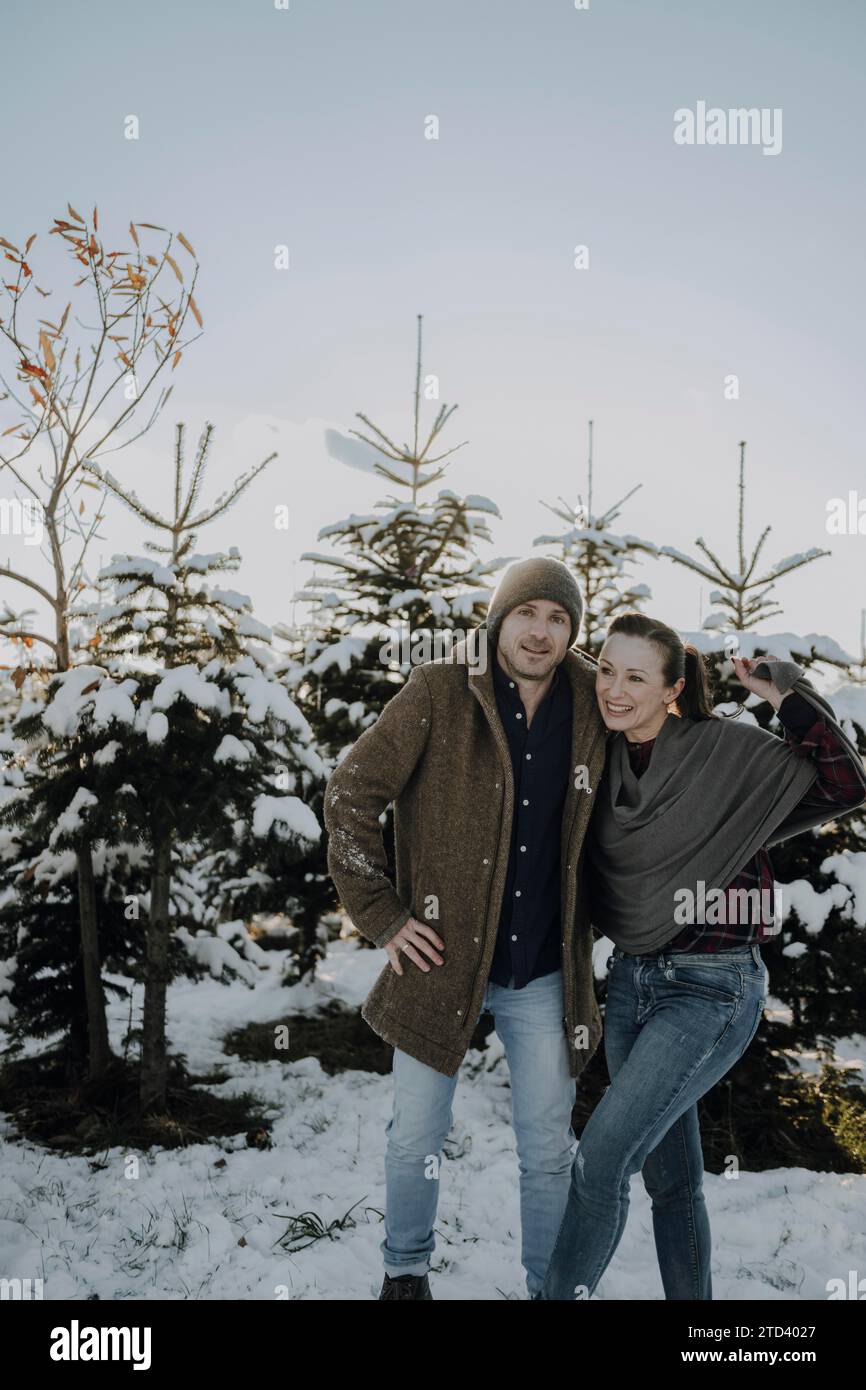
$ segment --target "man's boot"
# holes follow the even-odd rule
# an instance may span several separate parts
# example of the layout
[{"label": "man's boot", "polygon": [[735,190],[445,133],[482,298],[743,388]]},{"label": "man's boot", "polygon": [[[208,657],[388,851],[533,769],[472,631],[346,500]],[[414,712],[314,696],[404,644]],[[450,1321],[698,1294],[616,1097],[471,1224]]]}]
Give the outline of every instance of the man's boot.
[{"label": "man's boot", "polygon": [[381,1292],[379,1296],[379,1301],[404,1299],[409,1300],[432,1300],[433,1297],[429,1287],[428,1275],[417,1276],[410,1274],[391,1278],[386,1272]]}]

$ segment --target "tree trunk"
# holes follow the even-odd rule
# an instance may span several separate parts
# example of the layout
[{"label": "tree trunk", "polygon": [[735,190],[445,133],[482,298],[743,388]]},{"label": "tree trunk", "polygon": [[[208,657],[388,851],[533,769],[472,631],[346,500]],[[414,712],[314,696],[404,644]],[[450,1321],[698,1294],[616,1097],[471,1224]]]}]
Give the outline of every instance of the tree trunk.
[{"label": "tree trunk", "polygon": [[169,902],[171,875],[171,833],[161,833],[154,841],[151,880],[150,910],[146,939],[146,964],[140,1090],[141,1110],[165,1109],[167,1077],[166,1019],[166,996],[169,970],[168,951],[170,932]]},{"label": "tree trunk", "polygon": [[78,885],[82,964],[87,1011],[89,1047],[88,1076],[91,1081],[104,1076],[111,1056],[109,1045],[99,950],[95,884],[91,846],[86,842],[77,849]]}]

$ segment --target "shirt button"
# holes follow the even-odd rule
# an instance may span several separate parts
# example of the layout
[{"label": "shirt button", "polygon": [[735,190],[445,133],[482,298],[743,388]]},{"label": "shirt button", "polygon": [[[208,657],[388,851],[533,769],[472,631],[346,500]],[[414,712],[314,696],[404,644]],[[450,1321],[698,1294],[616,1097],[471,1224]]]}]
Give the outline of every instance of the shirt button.
[{"label": "shirt button", "polygon": [[517,939],[518,939],[516,935],[512,935],[511,939],[513,940],[511,941],[517,941]]},{"label": "shirt button", "polygon": [[518,712],[515,717],[518,719],[522,719],[522,714]]},{"label": "shirt button", "polygon": [[515,894],[516,898],[521,896],[521,890],[517,890],[516,889]]},{"label": "shirt button", "polygon": [[514,688],[515,684],[512,680],[509,683],[509,688]]},{"label": "shirt button", "polygon": [[525,844],[520,846],[520,851],[522,852],[526,852],[526,848]]},{"label": "shirt button", "polygon": [[524,756],[526,756],[526,760],[530,760],[532,755],[529,753],[528,753]]},{"label": "shirt button", "polygon": [[523,799],[523,803],[524,807],[529,805],[529,800],[525,798]]}]

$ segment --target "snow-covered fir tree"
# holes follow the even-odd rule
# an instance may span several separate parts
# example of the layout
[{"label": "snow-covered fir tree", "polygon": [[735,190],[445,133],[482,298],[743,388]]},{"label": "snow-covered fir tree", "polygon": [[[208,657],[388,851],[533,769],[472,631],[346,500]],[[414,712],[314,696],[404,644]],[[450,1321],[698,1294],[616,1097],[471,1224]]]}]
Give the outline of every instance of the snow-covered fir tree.
[{"label": "snow-covered fir tree", "polygon": [[282,628],[283,635],[296,638],[298,697],[326,756],[333,761],[369,726],[406,679],[413,663],[448,655],[454,642],[484,618],[490,590],[489,577],[506,562],[500,557],[482,561],[476,552],[480,542],[490,543],[489,519],[500,515],[494,502],[482,495],[460,496],[447,488],[430,497],[427,490],[443,477],[451,457],[462,444],[438,452],[440,435],[457,407],[440,404],[426,437],[422,439],[421,400],[439,400],[439,378],[422,374],[422,319],[419,314],[410,440],[400,445],[359,412],[365,430],[351,430],[354,440],[333,430],[326,433],[330,454],[347,466],[367,471],[391,484],[395,490],[365,515],[353,515],[321,528],[317,538],[334,543],[337,553],[306,552],[302,557],[321,568],[296,595],[310,605],[310,623],[298,633]]},{"label": "snow-covered fir tree", "polygon": [[[131,789],[118,784],[104,732],[113,722],[112,709],[122,694],[101,667],[83,664],[51,677],[48,688],[23,701],[3,744],[2,777],[8,792],[0,805],[0,946],[12,976],[8,997],[10,1052],[20,1052],[29,1038],[51,1038],[69,1080],[101,1080],[110,1064],[105,996],[122,997],[129,993],[122,985],[105,979],[105,970],[135,976],[144,960],[144,942],[127,910],[130,894],[143,893],[147,882],[146,854],[128,804]],[[89,687],[90,698],[78,721],[67,719],[71,694]]]},{"label": "snow-covered fir tree", "polygon": [[[766,1065],[773,1069],[763,1049],[773,1046],[773,1057],[784,1067],[785,1048],[815,1048],[821,1040],[857,1032],[866,1002],[866,820],[861,809],[773,847],[772,856],[778,887],[781,929],[778,941],[767,946],[773,994],[791,1009],[791,1025],[774,1024],[769,1044],[763,1029],[756,1042]],[[815,547],[758,569],[759,557],[771,527],[765,527],[750,555],[745,552],[745,443],[741,441],[738,484],[737,563],[726,565],[701,537],[695,543],[707,560],[694,558],[666,545],[659,552],[719,586],[709,594],[714,609],[704,620],[702,630],[680,634],[703,652],[714,679],[716,709],[733,714],[740,703],[746,707],[741,715],[777,732],[782,729],[770,704],[744,691],[733,672],[732,656],[755,657],[766,654],[794,660],[806,669],[809,679],[829,699],[853,744],[866,751],[866,690],[858,680],[859,662],[830,635],[781,629],[758,633],[754,629],[783,612],[774,590],[779,579],[830,553]]]},{"label": "snow-covered fir tree", "polygon": [[[175,874],[192,844],[212,853],[206,897],[229,902],[242,881],[249,908],[257,885],[263,905],[270,908],[275,896],[290,907],[292,874],[322,834],[308,799],[325,778],[309,725],[291,697],[286,678],[278,674],[270,630],[253,617],[249,598],[217,581],[240,566],[238,551],[202,555],[195,550],[198,529],[226,511],[265,465],[260,463],[210,506],[198,505],[212,429],[208,424],[202,435],[188,485],[183,479],[183,426],[177,426],[173,511],[166,517],[92,464],[88,470],[163,538],[146,544],[151,556],[117,556],[97,576],[104,601],[79,605],[76,616],[94,623],[98,664],[62,673],[53,684],[40,723],[67,742],[97,736],[100,745],[80,761],[79,786],[65,807],[69,833],[99,838],[110,815],[124,815],[124,834],[140,834],[148,853],[148,891],[130,905],[143,921],[146,950],[141,1079],[142,1108],[164,1106],[167,1069],[165,1005],[174,929],[181,925],[187,947],[213,955],[212,933],[194,937],[177,918],[171,890]],[[188,880],[181,879],[182,899],[188,904]],[[280,881],[269,870],[282,869]]]},{"label": "snow-covered fir tree", "polygon": [[578,495],[574,505],[560,496],[557,505],[542,503],[566,525],[567,530],[538,535],[533,542],[534,546],[556,547],[556,554],[575,574],[584,596],[585,606],[580,646],[596,655],[603,642],[607,625],[618,612],[640,609],[652,597],[648,584],[631,580],[631,567],[643,555],[657,556],[659,550],[653,543],[632,534],[620,534],[611,529],[623,506],[639,490],[640,484],[618,502],[600,512],[594,510],[593,487],[593,422],[589,420],[589,438],[586,492],[586,502]]}]

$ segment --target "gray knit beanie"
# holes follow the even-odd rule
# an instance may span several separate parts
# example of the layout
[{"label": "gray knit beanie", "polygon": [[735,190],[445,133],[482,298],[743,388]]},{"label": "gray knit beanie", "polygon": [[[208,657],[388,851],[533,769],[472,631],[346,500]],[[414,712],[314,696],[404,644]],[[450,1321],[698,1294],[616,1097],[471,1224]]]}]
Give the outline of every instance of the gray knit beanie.
[{"label": "gray knit beanie", "polygon": [[571,618],[571,633],[568,646],[572,647],[577,637],[584,609],[583,597],[578,583],[572,571],[560,560],[550,557],[531,557],[511,564],[503,573],[489,603],[486,626],[491,646],[496,646],[500,624],[512,609],[528,600],[545,599],[559,603],[567,610]]}]

